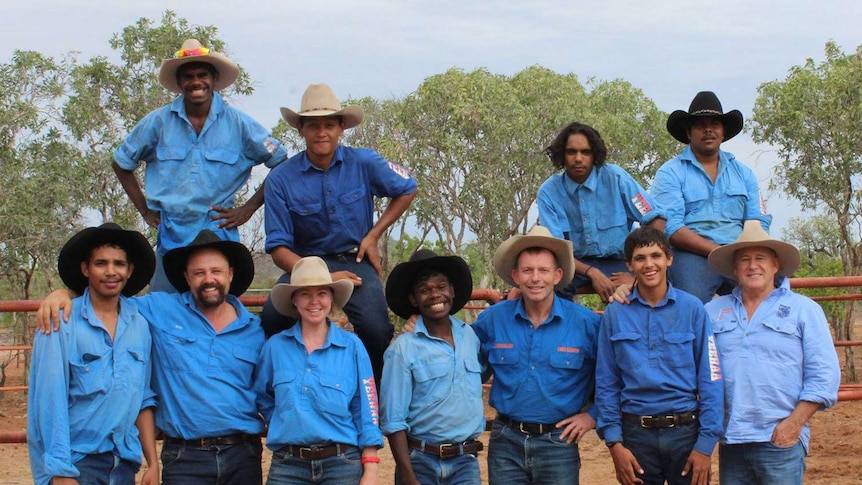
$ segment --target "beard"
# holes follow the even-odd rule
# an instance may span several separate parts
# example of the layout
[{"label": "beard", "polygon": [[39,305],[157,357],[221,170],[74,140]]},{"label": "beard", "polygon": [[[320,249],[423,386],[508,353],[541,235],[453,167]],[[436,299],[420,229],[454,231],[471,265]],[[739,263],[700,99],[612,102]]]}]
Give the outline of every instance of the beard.
[{"label": "beard", "polygon": [[[202,308],[216,308],[226,301],[227,290],[224,286],[217,284],[209,284],[207,285],[203,285],[195,290],[194,295],[197,304]],[[216,289],[217,293],[206,293],[205,291],[213,288]]]}]

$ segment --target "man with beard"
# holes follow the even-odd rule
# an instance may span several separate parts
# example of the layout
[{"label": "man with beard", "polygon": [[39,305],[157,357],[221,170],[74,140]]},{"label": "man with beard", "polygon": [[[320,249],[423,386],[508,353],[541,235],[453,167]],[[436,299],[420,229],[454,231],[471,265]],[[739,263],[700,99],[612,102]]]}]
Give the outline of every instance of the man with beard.
[{"label": "man with beard", "polygon": [[[162,480],[163,484],[261,484],[261,435],[264,427],[256,407],[252,383],[256,360],[264,342],[264,335],[257,317],[246,310],[237,297],[247,289],[255,275],[251,253],[241,243],[221,240],[213,231],[202,230],[190,245],[168,251],[163,262],[167,278],[181,293],[156,292],[134,299],[139,311],[149,323],[153,341],[153,389],[157,396],[156,425],[164,435]],[[37,315],[43,331],[50,331],[51,324],[59,325],[59,309],[69,316],[71,309],[70,291],[59,290],[45,299]]]}]

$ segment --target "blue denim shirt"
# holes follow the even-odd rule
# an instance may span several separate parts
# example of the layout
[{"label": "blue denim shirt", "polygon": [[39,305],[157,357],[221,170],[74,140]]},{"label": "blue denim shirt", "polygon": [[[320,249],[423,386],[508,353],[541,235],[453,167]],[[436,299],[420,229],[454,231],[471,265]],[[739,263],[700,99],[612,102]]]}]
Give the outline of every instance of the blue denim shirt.
[{"label": "blue denim shirt", "polygon": [[600,329],[596,383],[596,405],[598,409],[597,433],[607,441],[622,441],[621,412],[644,416],[698,410],[700,427],[694,449],[709,456],[722,434],[724,410],[722,373],[710,322],[701,302],[693,296],[669,285],[666,297],[654,307],[640,297],[636,287],[629,297],[631,304],[612,303],[605,308]]},{"label": "blue denim shirt", "polygon": [[133,301],[120,296],[120,312],[113,341],[94,312],[88,288],[81,297],[75,299],[68,324],[61,325],[59,330],[50,334],[36,332],[32,358],[28,399],[27,438],[32,472],[36,484],[49,484],[53,476],[78,477],[80,472],[74,465],[86,455],[108,452],[135,463],[141,463],[142,448],[135,422],[141,409],[155,405],[154,395],[150,387],[150,362],[151,340],[149,328]]},{"label": "blue denim shirt", "polygon": [[257,360],[265,339],[258,317],[253,315],[231,294],[226,299],[237,311],[237,319],[217,333],[197,307],[190,292],[186,291],[182,294],[157,292],[136,298],[140,312],[150,322],[153,341],[154,368],[153,373],[153,387],[158,397],[158,407],[156,411],[156,425],[169,437],[191,439],[220,436],[238,433],[258,434],[263,431],[263,423],[257,413],[253,388],[253,378]]},{"label": "blue denim shirt", "polygon": [[373,226],[374,197],[395,197],[413,193],[417,187],[416,182],[404,168],[386,160],[372,149],[338,146],[329,169],[324,171],[313,166],[304,151],[292,157],[268,175],[265,187],[265,251],[269,252],[282,245],[301,256],[336,254],[356,248]]},{"label": "blue denim shirt", "polygon": [[[801,400],[817,403],[826,408],[835,405],[840,381],[840,367],[826,318],[821,307],[810,298],[791,291],[788,279],[784,278],[781,284],[759,305],[750,321],[738,286],[731,294],[719,297],[706,304],[706,310],[712,320],[725,378],[727,416],[724,442],[729,444],[763,442],[769,442],[776,425],[788,416]],[[810,431],[806,422],[799,437],[807,453],[809,447]]]},{"label": "blue denim shirt", "polygon": [[288,444],[305,446],[338,443],[354,445],[361,449],[367,447],[383,447],[383,437],[379,427],[378,395],[369,357],[359,338],[329,322],[329,330],[325,344],[309,354],[302,339],[301,326],[298,321],[294,326],[271,337],[266,343],[260,356],[255,384],[258,407],[268,424],[267,447],[274,451]]},{"label": "blue denim shirt", "polygon": [[572,240],[575,258],[586,257],[624,259],[624,242],[635,222],[643,226],[656,218],[665,216],[645,190],[623,169],[614,165],[604,165],[593,169],[583,184],[576,183],[563,172],[549,177],[540,187],[537,198],[540,223],[548,229],[554,237]]},{"label": "blue denim shirt", "polygon": [[[580,412],[594,392],[595,380],[596,345],[600,318],[597,314],[575,303],[555,297],[551,313],[546,321],[534,329],[525,311],[522,298],[500,302],[483,311],[472,326],[482,345],[482,354],[486,357],[494,375],[489,402],[498,412],[518,421],[551,424]],[[594,408],[589,411],[594,417]]]},{"label": "blue denim shirt", "polygon": [[404,430],[413,438],[437,444],[461,442],[478,437],[485,430],[485,421],[482,391],[482,366],[479,359],[480,342],[470,326],[452,315],[451,319],[454,348],[446,340],[430,336],[421,316],[417,322],[415,330],[401,335],[390,345],[385,354],[381,393],[382,431],[386,435]]},{"label": "blue denim shirt", "polygon": [[693,154],[691,147],[687,146],[683,152],[663,164],[658,171],[649,192],[667,215],[666,233],[670,236],[684,226],[702,237],[720,245],[736,242],[745,221],[755,219],[760,221],[764,230],[768,231],[772,218],[761,206],[758,184],[753,171],[737,160],[732,153],[720,151],[717,177],[714,183]]},{"label": "blue denim shirt", "polygon": [[234,207],[235,195],[246,183],[254,166],[262,163],[271,168],[287,159],[286,150],[268,131],[246,114],[226,104],[219,93],[214,93],[209,116],[199,136],[187,118],[182,94],[171,103],[149,113],[135,127],[114,153],[114,161],[123,169],[132,171],[145,161],[145,191],[148,207],[161,213],[158,248],[162,255],[171,249],[188,245],[202,229],[210,229],[222,239],[239,241],[238,228],[226,229],[217,227],[219,222],[209,219],[218,213],[209,209],[213,206]]}]

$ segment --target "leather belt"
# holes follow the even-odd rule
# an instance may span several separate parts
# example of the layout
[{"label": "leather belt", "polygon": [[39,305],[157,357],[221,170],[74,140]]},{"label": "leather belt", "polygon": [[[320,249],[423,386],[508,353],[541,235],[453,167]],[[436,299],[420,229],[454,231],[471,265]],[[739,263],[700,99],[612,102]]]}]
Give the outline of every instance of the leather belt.
[{"label": "leather belt", "polygon": [[412,438],[408,438],[408,447],[442,458],[450,458],[464,455],[465,454],[474,454],[483,450],[483,443],[476,440],[470,440],[458,443],[433,444]]},{"label": "leather belt", "polygon": [[495,420],[498,420],[505,425],[518,430],[524,434],[533,435],[550,433],[556,429],[555,424],[530,423],[514,421],[506,415],[498,414]]},{"label": "leather belt", "polygon": [[354,247],[347,251],[339,253],[333,253],[324,255],[323,258],[340,259],[349,259],[354,262],[356,257],[359,251],[359,247]]},{"label": "leather belt", "polygon": [[637,423],[643,428],[672,428],[676,426],[684,425],[693,423],[697,421],[699,414],[697,410],[688,412],[675,414],[674,413],[662,414],[651,416],[642,416],[625,413],[622,413],[622,417],[625,421]]},{"label": "leather belt", "polygon": [[314,445],[310,446],[288,445],[279,448],[278,452],[282,452],[294,457],[298,457],[305,460],[314,460],[327,458],[339,455],[351,450],[356,449],[356,447],[351,445],[336,443],[336,444],[320,446]]},{"label": "leather belt", "polygon": [[189,439],[177,438],[165,436],[163,439],[164,443],[189,446],[194,447],[201,447],[205,448],[217,446],[228,446],[246,443],[253,444],[260,444],[260,437],[243,433],[214,437],[195,439]]}]

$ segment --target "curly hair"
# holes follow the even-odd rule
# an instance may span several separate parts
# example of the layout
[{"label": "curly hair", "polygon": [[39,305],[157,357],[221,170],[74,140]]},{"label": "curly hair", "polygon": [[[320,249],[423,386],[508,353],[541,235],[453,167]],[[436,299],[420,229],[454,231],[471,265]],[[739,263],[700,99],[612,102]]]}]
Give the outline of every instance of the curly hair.
[{"label": "curly hair", "polygon": [[565,150],[570,136],[576,134],[581,134],[586,137],[593,153],[593,162],[596,167],[602,166],[606,160],[607,154],[607,148],[599,132],[590,126],[577,122],[573,122],[561,130],[550,145],[545,149],[545,153],[556,169],[563,169],[565,165]]}]

